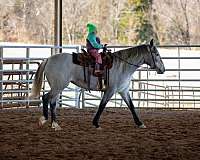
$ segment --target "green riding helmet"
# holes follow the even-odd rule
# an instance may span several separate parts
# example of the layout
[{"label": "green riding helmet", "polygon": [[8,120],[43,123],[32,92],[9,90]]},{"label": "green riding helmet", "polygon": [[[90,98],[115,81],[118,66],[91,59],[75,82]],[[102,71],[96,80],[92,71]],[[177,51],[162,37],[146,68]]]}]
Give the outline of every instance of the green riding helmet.
[{"label": "green riding helmet", "polygon": [[96,24],[90,23],[87,24],[87,29],[89,33],[91,33],[97,31],[97,27],[94,25]]}]

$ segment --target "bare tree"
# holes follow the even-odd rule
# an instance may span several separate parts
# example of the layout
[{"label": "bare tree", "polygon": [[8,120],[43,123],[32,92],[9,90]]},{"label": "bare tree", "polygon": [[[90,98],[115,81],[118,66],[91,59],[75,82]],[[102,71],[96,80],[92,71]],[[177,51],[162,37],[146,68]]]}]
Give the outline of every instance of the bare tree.
[{"label": "bare tree", "polygon": [[185,27],[184,31],[181,32],[182,34],[183,39],[185,44],[190,44],[190,34],[189,25],[188,14],[187,10],[188,4],[188,0],[180,0],[180,2],[183,13],[184,16],[183,16],[185,20],[185,25],[184,29]]},{"label": "bare tree", "polygon": [[199,14],[199,0],[195,1],[181,0],[167,1],[169,0],[161,0],[159,1],[154,1],[153,8],[154,12],[154,16],[156,17],[155,21],[153,21],[154,26],[158,32],[158,36],[161,42],[173,44],[175,43],[182,44],[191,44],[191,42],[194,42],[194,36],[199,36],[200,32],[196,31],[199,30],[198,24]]},{"label": "bare tree", "polygon": [[111,5],[112,3],[111,7],[111,11],[110,22],[112,26],[112,33],[111,42],[115,44],[119,43],[118,42],[118,38],[119,28],[120,15],[122,11],[122,10],[124,7],[125,0],[112,0]]},{"label": "bare tree", "polygon": [[28,34],[33,41],[37,41],[43,44],[46,43],[47,43],[51,40],[50,35],[52,34],[53,26],[53,4],[51,1],[47,2],[42,1],[38,0],[25,0],[24,5],[25,3],[25,25],[26,29],[29,34]]},{"label": "bare tree", "polygon": [[75,0],[77,1],[71,0],[65,0],[63,4],[63,24],[64,40],[68,43],[72,44],[77,43],[78,39],[83,39],[83,36],[86,30],[84,30],[85,26],[86,26],[85,22],[87,18],[88,9],[89,9],[88,5],[90,4],[90,1],[82,0]]},{"label": "bare tree", "polygon": [[[123,43],[123,42],[132,44],[137,38],[135,30],[138,29],[137,18],[133,12],[134,7],[132,2],[130,6],[126,6],[131,2],[128,0],[71,0],[65,0],[63,3],[63,37],[64,43],[77,44],[84,44],[86,35],[86,25],[88,22],[92,22],[96,24],[98,28],[98,33],[101,38],[103,43],[116,44]],[[0,8],[1,12],[0,17],[0,41],[16,41],[38,43],[46,44],[49,43],[53,44],[54,16],[54,0],[47,1],[37,0],[0,0]],[[200,0],[153,0],[152,13],[146,13],[152,15],[150,19],[156,33],[161,44],[200,44]],[[123,23],[127,24],[123,28]]]}]

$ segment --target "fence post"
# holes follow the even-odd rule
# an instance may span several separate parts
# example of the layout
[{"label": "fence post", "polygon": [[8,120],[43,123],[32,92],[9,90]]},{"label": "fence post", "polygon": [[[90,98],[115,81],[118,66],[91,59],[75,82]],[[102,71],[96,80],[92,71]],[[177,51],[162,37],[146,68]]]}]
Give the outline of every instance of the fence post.
[{"label": "fence post", "polygon": [[[80,108],[80,96],[81,92],[79,87],[77,86],[75,86],[75,106],[79,108]],[[80,46],[77,46],[76,48],[76,52],[79,53],[80,51]]]},{"label": "fence post", "polygon": [[[140,79],[141,81],[141,71],[139,71],[139,79],[138,86],[139,84],[138,89],[141,90],[142,89],[142,85]],[[141,99],[142,92],[140,91],[138,91],[138,99],[140,99]],[[140,107],[141,101],[139,100],[138,103],[138,107]],[[132,96],[132,98],[133,98],[133,97]]]},{"label": "fence post", "polygon": [[180,62],[181,64],[180,59],[180,49],[178,46],[178,84],[179,82],[178,86],[179,90],[178,94],[179,100],[178,99],[179,108],[180,110],[180,97],[181,99],[180,95],[181,96],[180,94],[181,88],[180,75],[181,77],[180,68],[180,64],[181,66]]},{"label": "fence post", "polygon": [[147,65],[147,73],[146,71],[147,75],[147,86],[146,84],[147,90],[147,107],[149,107],[149,90],[148,92],[149,85],[148,87],[149,83],[149,67]]},{"label": "fence post", "polygon": [[62,44],[62,0],[54,0],[54,46],[59,46],[59,48],[56,48],[55,53],[55,54],[58,53],[62,53],[62,46],[61,48]]},{"label": "fence post", "polygon": [[3,109],[3,49],[1,46],[0,51],[0,71],[1,69],[0,78],[1,82],[0,84],[0,88],[1,94],[0,92],[1,104],[1,109]]},{"label": "fence post", "polygon": [[26,72],[27,70],[26,75],[26,88],[27,92],[26,97],[27,101],[26,104],[26,108],[29,108],[30,101],[29,100],[29,86],[30,88],[29,83],[30,83],[29,76],[29,71],[30,57],[30,48],[26,48]]},{"label": "fence post", "polygon": [[55,49],[53,48],[51,48],[51,56],[55,54]]},{"label": "fence post", "polygon": [[81,89],[82,95],[82,109],[86,108],[85,107],[85,90],[83,89]]}]

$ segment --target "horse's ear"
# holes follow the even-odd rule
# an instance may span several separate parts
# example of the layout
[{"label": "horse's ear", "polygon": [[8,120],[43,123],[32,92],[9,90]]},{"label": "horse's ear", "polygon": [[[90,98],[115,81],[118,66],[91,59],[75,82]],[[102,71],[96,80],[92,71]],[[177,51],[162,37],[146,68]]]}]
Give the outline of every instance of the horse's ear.
[{"label": "horse's ear", "polygon": [[154,44],[153,39],[151,39],[150,44],[151,48]]}]

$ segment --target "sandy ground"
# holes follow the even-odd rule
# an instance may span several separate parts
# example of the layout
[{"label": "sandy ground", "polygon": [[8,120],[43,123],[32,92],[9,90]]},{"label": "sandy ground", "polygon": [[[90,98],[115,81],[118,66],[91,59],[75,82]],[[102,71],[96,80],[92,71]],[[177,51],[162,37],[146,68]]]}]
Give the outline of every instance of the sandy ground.
[{"label": "sandy ground", "polygon": [[39,159],[46,160],[57,160],[61,159],[70,160],[119,160],[189,160],[200,160],[200,111],[182,111],[140,110],[139,115],[147,127],[147,129],[141,129],[137,128],[133,121],[129,110],[123,109],[106,109],[101,118],[100,124],[103,130],[97,130],[91,125],[92,119],[95,113],[96,109],[86,109],[82,110],[76,109],[58,109],[58,121],[63,130],[56,132],[50,128],[50,122],[46,123],[43,128],[39,128],[37,124],[39,118],[41,114],[41,109],[34,109],[0,110],[0,160],[9,160],[13,159],[18,160],[35,160]]}]

